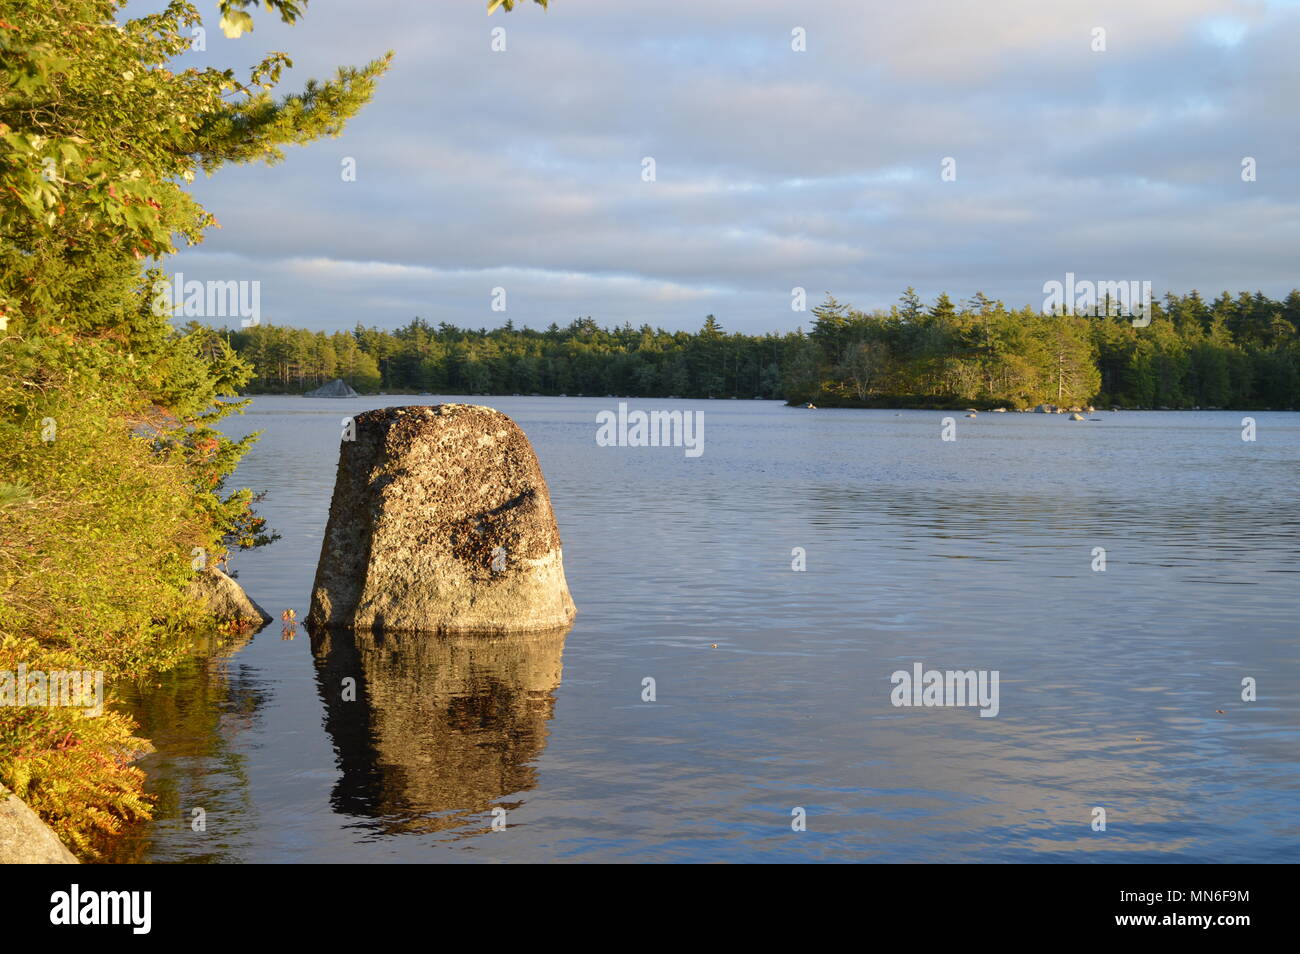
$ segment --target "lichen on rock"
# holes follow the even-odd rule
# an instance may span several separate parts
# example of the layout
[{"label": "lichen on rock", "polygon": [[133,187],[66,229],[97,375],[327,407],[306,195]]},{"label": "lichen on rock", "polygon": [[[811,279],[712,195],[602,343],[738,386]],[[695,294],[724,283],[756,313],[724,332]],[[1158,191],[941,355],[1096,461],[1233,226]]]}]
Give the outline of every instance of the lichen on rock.
[{"label": "lichen on rock", "polygon": [[381,408],[359,414],[341,447],[339,467],[313,590],[309,625],[375,631],[447,633],[501,633],[546,630],[567,624],[576,614],[563,571],[560,539],[545,481],[530,443],[517,425],[501,412],[482,406],[445,404]]}]

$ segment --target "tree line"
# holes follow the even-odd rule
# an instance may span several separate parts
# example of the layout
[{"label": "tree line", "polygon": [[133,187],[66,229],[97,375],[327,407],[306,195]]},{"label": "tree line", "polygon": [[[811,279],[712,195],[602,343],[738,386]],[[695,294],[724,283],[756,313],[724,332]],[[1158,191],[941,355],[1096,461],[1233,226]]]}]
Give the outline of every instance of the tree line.
[{"label": "tree line", "polygon": [[589,316],[541,330],[513,326],[474,330],[416,319],[392,332],[359,324],[351,331],[331,334],[269,324],[223,331],[233,350],[254,367],[251,392],[300,393],[339,377],[362,393],[526,394],[704,398],[759,398],[844,406],[944,407],[962,405],[1023,407],[1043,403],[1155,407],[1292,408],[1300,404],[1300,290],[1276,301],[1259,292],[1223,293],[1210,302],[1194,291],[1152,302],[1149,314],[1137,322],[1106,300],[1091,315],[1047,314],[1028,306],[1014,310],[979,293],[958,305],[945,293],[927,306],[910,287],[891,308],[861,311],[830,296],[812,310],[809,330],[753,335],[726,332],[712,314],[697,332],[671,332],[645,325],[602,328]]}]

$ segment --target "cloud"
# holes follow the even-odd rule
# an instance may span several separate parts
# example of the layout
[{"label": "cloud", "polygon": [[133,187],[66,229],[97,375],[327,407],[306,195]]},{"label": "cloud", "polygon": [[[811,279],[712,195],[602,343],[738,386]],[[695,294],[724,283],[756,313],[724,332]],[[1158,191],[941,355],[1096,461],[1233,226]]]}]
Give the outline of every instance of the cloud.
[{"label": "cloud", "polygon": [[[266,49],[286,49],[295,59],[291,83],[395,49],[396,61],[373,102],[340,138],[293,150],[281,166],[227,168],[195,189],[225,227],[171,264],[196,278],[265,278],[263,308],[275,320],[329,330],[365,323],[391,327],[416,316],[478,327],[512,321],[539,326],[590,315],[600,321],[696,329],[709,311],[735,331],[788,330],[809,319],[789,309],[791,287],[832,293],[861,307],[888,306],[906,285],[963,298],[978,290],[1016,305],[1039,301],[1042,283],[1070,271],[1118,280],[1150,279],[1158,290],[1259,288],[1279,296],[1293,285],[1300,153],[1290,115],[1300,83],[1300,8],[1294,3],[1235,0],[1062,0],[992,0],[977,4],[916,0],[907,4],[744,2],[561,0],[489,19],[475,0],[422,5],[374,0],[312,7],[296,28],[262,15],[255,33],[230,42],[210,28],[208,53],[186,55],[194,64],[248,65]],[[487,307],[497,285],[510,293],[505,315]],[[492,52],[490,29],[505,27],[507,51]],[[1241,161],[1257,162],[1258,181],[1242,182]],[[944,157],[956,159],[956,181],[939,176]],[[807,52],[790,48],[794,28],[805,30]],[[345,158],[356,161],[355,183],[339,175]],[[641,178],[646,156],[655,158],[655,181]],[[1096,28],[1105,29],[1106,51],[1092,50]]]}]

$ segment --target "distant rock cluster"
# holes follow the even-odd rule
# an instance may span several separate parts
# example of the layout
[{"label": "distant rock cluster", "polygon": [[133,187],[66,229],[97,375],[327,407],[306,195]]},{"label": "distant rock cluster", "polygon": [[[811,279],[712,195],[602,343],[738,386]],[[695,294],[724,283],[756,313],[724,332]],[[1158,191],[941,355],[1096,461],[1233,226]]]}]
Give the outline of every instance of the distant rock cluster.
[{"label": "distant rock cluster", "polygon": [[304,397],[352,398],[360,395],[341,379],[336,379],[330,382],[304,394]]}]

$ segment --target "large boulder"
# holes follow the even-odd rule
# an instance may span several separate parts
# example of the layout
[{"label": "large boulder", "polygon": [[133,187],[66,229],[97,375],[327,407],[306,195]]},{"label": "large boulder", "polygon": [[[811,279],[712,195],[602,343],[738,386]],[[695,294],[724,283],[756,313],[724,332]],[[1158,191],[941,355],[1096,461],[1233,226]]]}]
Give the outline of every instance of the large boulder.
[{"label": "large boulder", "polygon": [[489,407],[446,404],[381,408],[357,415],[342,444],[334,491],[313,589],[308,626],[396,632],[453,633],[504,633],[549,630],[569,624],[576,612],[564,576],[560,539],[545,481],[530,443],[512,419]]},{"label": "large boulder", "polygon": [[77,864],[78,860],[36,813],[12,792],[0,784],[0,864]]},{"label": "large boulder", "polygon": [[272,617],[246,594],[242,587],[232,578],[215,567],[209,566],[197,573],[190,583],[187,591],[191,597],[206,606],[211,613],[219,619],[244,622],[262,626],[270,622]]}]

